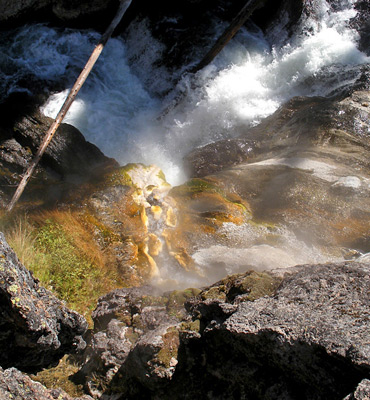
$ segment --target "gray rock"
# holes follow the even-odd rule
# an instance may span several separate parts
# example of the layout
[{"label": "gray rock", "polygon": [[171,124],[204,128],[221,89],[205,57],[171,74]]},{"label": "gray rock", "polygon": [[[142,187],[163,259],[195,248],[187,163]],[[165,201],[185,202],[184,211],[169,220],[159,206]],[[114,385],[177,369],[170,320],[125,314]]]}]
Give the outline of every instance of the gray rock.
[{"label": "gray rock", "polygon": [[[252,302],[241,303],[233,314],[222,319],[214,320],[205,313],[207,319],[202,321],[203,329],[201,339],[191,340],[179,358],[185,357],[184,362],[178,366],[171,385],[178,392],[187,388],[185,398],[190,398],[194,394],[215,399],[251,398],[258,399],[341,399],[364,378],[370,374],[370,290],[369,279],[370,265],[350,262],[340,264],[312,265],[298,267],[297,272],[286,277],[273,297],[265,297]],[[170,398],[174,391],[168,387],[165,398]]]},{"label": "gray rock", "polygon": [[347,396],[346,396],[344,400],[369,400],[370,398],[370,380],[366,379],[365,379],[360,382],[355,391],[355,392]]},{"label": "gray rock", "polygon": [[[151,368],[147,361],[154,358],[154,354],[159,352],[163,344],[161,336],[165,334],[168,327],[175,325],[179,321],[176,317],[169,315],[167,308],[168,299],[157,295],[155,288],[148,287],[118,289],[100,298],[96,309],[92,315],[94,322],[95,331],[83,356],[81,370],[75,375],[74,380],[79,383],[83,383],[91,395],[100,396],[124,363],[130,354],[130,360],[125,374],[127,378],[132,373],[141,377],[149,386],[150,379],[147,369],[158,371],[155,367]],[[164,367],[159,374],[167,374]]]},{"label": "gray rock", "polygon": [[0,367],[0,399],[31,400],[92,400],[92,398],[86,395],[81,397],[75,398],[71,397],[61,389],[47,389],[41,384],[31,380],[29,376],[23,374],[15,368],[4,370]]},{"label": "gray rock", "polygon": [[[226,399],[279,399],[294,400],[299,398],[310,399],[342,399],[349,393],[354,393],[348,399],[366,399],[370,369],[370,284],[369,280],[370,264],[351,262],[335,264],[309,265],[297,266],[292,273],[288,273],[273,296],[260,298],[254,301],[243,301],[240,292],[240,276],[235,281],[238,285],[238,296],[233,299],[233,304],[218,299],[192,300],[188,308],[195,318],[200,318],[200,332],[178,329],[179,340],[173,372],[165,379],[158,372],[152,373],[153,360],[157,360],[163,338],[155,329],[140,340],[130,353],[106,392],[107,399],[114,395],[121,399],[147,398],[156,399],[191,399],[195,398]],[[226,284],[226,297],[232,288],[232,280]],[[210,294],[211,287],[199,295]],[[212,286],[220,292],[222,285]]]},{"label": "gray rock", "polygon": [[82,337],[87,328],[87,323],[82,316],[66,307],[61,301],[40,285],[30,272],[21,264],[15,254],[6,242],[3,234],[0,233],[0,350],[0,365],[5,368],[15,367],[28,372],[35,372],[52,365],[56,365],[61,357],[67,353],[72,353],[84,348],[85,343]]}]

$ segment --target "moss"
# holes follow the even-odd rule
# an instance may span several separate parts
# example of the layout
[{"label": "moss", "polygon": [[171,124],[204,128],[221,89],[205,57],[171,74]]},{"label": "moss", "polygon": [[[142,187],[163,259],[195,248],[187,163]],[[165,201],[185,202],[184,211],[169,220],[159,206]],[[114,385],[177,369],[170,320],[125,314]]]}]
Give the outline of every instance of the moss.
[{"label": "moss", "polygon": [[115,170],[109,174],[105,181],[107,184],[107,186],[113,186],[122,185],[134,187],[135,186],[132,181],[132,179],[128,172],[134,169],[138,166],[140,165],[144,167],[144,164],[130,163],[128,164]]},{"label": "moss", "polygon": [[252,301],[265,296],[272,296],[275,292],[277,288],[280,283],[280,279],[278,279],[266,273],[262,273],[253,271],[242,280],[239,287],[242,293],[246,293],[248,295],[242,300]]},{"label": "moss", "polygon": [[36,375],[30,375],[31,379],[35,381],[39,382],[49,389],[54,389],[61,388],[71,396],[73,397],[84,396],[82,385],[76,385],[68,378],[73,375],[78,371],[79,367],[76,363],[74,363],[70,357],[64,356],[56,367],[46,369],[40,372]]},{"label": "moss", "polygon": [[216,286],[212,287],[208,290],[205,291],[201,293],[201,296],[202,300],[213,299],[217,300],[226,301],[227,296],[226,295],[226,286],[224,285],[219,285],[221,286]]},{"label": "moss", "polygon": [[180,327],[180,331],[187,331],[200,332],[200,321],[199,319],[195,319],[197,320],[187,322],[187,321],[181,323]]},{"label": "moss", "polygon": [[162,336],[163,344],[161,350],[157,353],[156,360],[157,362],[166,368],[170,368],[172,359],[177,359],[178,353],[178,348],[180,343],[179,338],[179,331],[176,329],[170,329]]},{"label": "moss", "polygon": [[139,340],[140,336],[138,333],[137,334],[133,328],[128,328],[125,334],[125,336],[131,343],[133,345]]},{"label": "moss", "polygon": [[143,295],[141,299],[142,308],[150,306],[163,306],[163,307],[167,306],[168,300],[166,297],[161,296],[157,296]]},{"label": "moss", "polygon": [[197,296],[202,290],[195,288],[189,288],[184,290],[177,290],[167,293],[166,296],[168,298],[167,309],[168,314],[177,318],[181,319],[183,316],[182,310],[183,312],[185,302],[191,298]]},{"label": "moss", "polygon": [[215,299],[227,302],[233,302],[237,296],[240,301],[253,301],[261,297],[268,296],[273,296],[282,279],[274,277],[267,273],[253,271],[249,271],[244,274],[238,274],[229,276],[212,286],[202,291],[200,294],[201,300],[211,299]]},{"label": "moss", "polygon": [[157,175],[157,177],[163,181],[163,182],[167,183],[167,182],[164,172],[161,170],[160,170]]},{"label": "moss", "polygon": [[193,178],[182,185],[175,187],[170,191],[170,195],[174,197],[192,196],[197,193],[206,192],[217,193],[224,194],[222,190],[215,185],[205,180],[197,178]]}]

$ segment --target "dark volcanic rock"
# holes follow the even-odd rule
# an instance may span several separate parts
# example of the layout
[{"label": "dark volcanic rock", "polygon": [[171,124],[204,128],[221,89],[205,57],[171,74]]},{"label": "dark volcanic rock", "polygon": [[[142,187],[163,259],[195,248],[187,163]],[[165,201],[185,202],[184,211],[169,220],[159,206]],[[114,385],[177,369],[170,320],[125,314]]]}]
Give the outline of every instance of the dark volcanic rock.
[{"label": "dark volcanic rock", "polygon": [[[347,262],[336,264],[310,265],[298,266],[287,272],[275,294],[252,301],[246,296],[251,289],[249,279],[251,275],[239,275],[234,279],[222,281],[204,291],[195,299],[190,300],[187,306],[194,319],[201,322],[197,329],[191,329],[189,321],[171,329],[172,349],[176,348],[176,357],[171,365],[174,370],[165,380],[159,380],[158,367],[153,375],[153,360],[158,360],[158,355],[163,349],[154,355],[156,346],[164,341],[164,334],[159,341],[155,330],[143,337],[131,351],[106,392],[107,398],[129,399],[140,398],[163,399],[191,399],[195,398],[228,399],[269,399],[273,400],[322,399],[366,399],[370,369],[370,289],[369,282],[370,264]],[[236,297],[232,296],[234,283]]]},{"label": "dark volcanic rock", "polygon": [[[96,309],[93,313],[95,331],[83,356],[83,367],[75,376],[76,381],[84,384],[88,391],[95,396],[100,395],[125,362],[124,370],[119,372],[128,379],[133,376],[147,386],[155,387],[159,380],[168,378],[174,371],[173,365],[161,365],[161,360],[156,360],[156,356],[160,350],[174,340],[171,333],[167,333],[168,328],[176,326],[185,313],[183,306],[186,296],[182,292],[159,297],[153,287],[142,287],[116,290],[100,298]],[[168,353],[166,352],[166,361],[171,362],[172,355],[167,361]],[[178,343],[178,331],[174,329],[175,333]],[[176,303],[177,295],[181,300]],[[190,290],[188,296],[194,294]]]},{"label": "dark volcanic rock", "polygon": [[370,3],[366,0],[358,0],[355,7],[357,11],[357,14],[355,18],[351,20],[351,26],[355,28],[359,33],[360,37],[359,44],[359,49],[364,52],[368,55],[370,55]]},{"label": "dark volcanic rock", "polygon": [[41,287],[29,271],[21,264],[1,233],[0,238],[0,343],[0,365],[5,368],[15,367],[25,371],[34,372],[51,365],[56,365],[61,357],[67,353],[71,353],[84,348],[85,344],[81,336],[85,333],[87,326],[85,319],[75,312],[70,310],[59,300],[48,291]]},{"label": "dark volcanic rock", "polygon": [[[84,0],[80,1],[68,0],[0,0],[0,19],[1,23],[10,26],[18,25],[24,21],[37,20],[54,20],[65,23],[72,22],[90,26],[94,25],[99,27],[102,20],[107,24],[111,15],[115,10],[117,6],[117,2],[113,0]],[[100,14],[100,22],[98,17]]]},{"label": "dark volcanic rock", "polygon": [[[370,264],[350,263],[295,267],[296,272],[285,278],[274,297],[257,299],[254,303],[243,302],[231,316],[225,314],[224,321],[209,318],[205,321],[201,339],[185,342],[179,355],[179,365],[173,378],[171,387],[178,393],[186,390],[185,399],[195,395],[220,399],[246,398],[261,399],[340,399],[357,386],[361,379],[369,376],[370,368],[369,328],[370,318],[369,276]],[[164,398],[170,398],[174,391],[168,389]]]},{"label": "dark volcanic rock", "polygon": [[255,141],[250,141],[243,139],[225,139],[202,147],[191,152],[184,160],[186,165],[191,165],[190,175],[198,177],[212,174],[220,170],[246,161],[252,159],[260,146],[260,144]]},{"label": "dark volcanic rock", "polygon": [[86,395],[78,398],[73,398],[71,397],[61,389],[46,389],[44,386],[37,382],[32,381],[28,376],[23,374],[15,368],[4,370],[0,367],[0,398],[3,399],[30,400],[92,400],[92,397]]},{"label": "dark volcanic rock", "polygon": [[[367,87],[360,87],[368,81],[368,70],[364,68],[357,84],[361,90],[356,91],[347,96],[328,99],[321,97],[297,97],[293,98],[283,105],[273,114],[265,119],[256,127],[247,129],[237,138],[214,143],[195,150],[186,157],[187,167],[194,176],[204,176],[213,172],[222,170],[239,163],[252,160],[266,158],[271,155],[286,156],[287,151],[298,155],[300,151],[320,145],[327,149],[336,147],[344,152],[353,145],[353,157],[362,164],[367,164],[367,154],[370,143],[368,128],[370,121],[370,96]],[[228,154],[227,159],[221,154],[224,150]],[[251,148],[250,153],[243,150]],[[318,154],[321,148],[315,148]]]},{"label": "dark volcanic rock", "polygon": [[[52,201],[61,197],[82,183],[97,176],[101,171],[119,165],[112,159],[108,158],[94,145],[86,141],[81,133],[71,125],[62,124],[58,130],[37,167],[24,195],[35,193],[35,197]],[[13,193],[23,174],[34,156],[41,142],[52,123],[52,119],[42,115],[33,99],[21,94],[17,94],[0,106],[0,117],[3,121],[0,131],[0,165],[2,172],[0,176],[0,206],[4,206]],[[25,115],[19,115],[22,106]]]}]

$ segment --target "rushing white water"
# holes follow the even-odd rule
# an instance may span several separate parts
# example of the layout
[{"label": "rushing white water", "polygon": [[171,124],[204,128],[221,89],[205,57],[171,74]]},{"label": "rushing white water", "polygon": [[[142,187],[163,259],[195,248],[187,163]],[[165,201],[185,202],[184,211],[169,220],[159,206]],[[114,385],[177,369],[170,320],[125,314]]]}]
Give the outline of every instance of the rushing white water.
[{"label": "rushing white water", "polygon": [[[331,12],[325,0],[318,0],[319,19],[303,21],[301,33],[284,46],[272,48],[259,30],[249,32],[243,29],[212,63],[197,75],[195,85],[197,89],[189,90],[187,98],[160,121],[156,120],[162,105],[147,92],[139,79],[130,69],[126,54],[128,48],[131,56],[134,48],[150,47],[147,65],[141,66],[140,76],[148,83],[151,76],[157,86],[161,84],[161,76],[165,87],[169,82],[163,70],[153,70],[153,64],[161,55],[163,46],[151,37],[145,24],[136,27],[125,43],[123,39],[111,39],[65,120],[79,128],[88,140],[96,144],[107,155],[115,158],[122,164],[133,162],[155,163],[163,168],[169,181],[174,185],[183,180],[181,160],[184,155],[195,147],[215,140],[240,134],[241,127],[258,124],[261,119],[272,113],[285,101],[295,95],[326,95],[342,83],[330,81],[330,86],[306,84],[307,79],[319,74],[324,70],[331,73],[347,65],[359,65],[370,60],[356,48],[357,33],[347,27],[348,20],[355,15],[353,0],[343,1],[341,11]],[[40,78],[53,80],[64,77],[66,90],[52,95],[43,108],[44,114],[54,117],[98,39],[98,34],[85,31],[59,30],[40,25],[26,26],[16,34],[8,45],[1,48],[1,70],[7,82],[15,82],[21,75],[34,74]],[[8,84],[7,92],[21,89]],[[186,87],[189,78],[185,77],[179,86]]]}]

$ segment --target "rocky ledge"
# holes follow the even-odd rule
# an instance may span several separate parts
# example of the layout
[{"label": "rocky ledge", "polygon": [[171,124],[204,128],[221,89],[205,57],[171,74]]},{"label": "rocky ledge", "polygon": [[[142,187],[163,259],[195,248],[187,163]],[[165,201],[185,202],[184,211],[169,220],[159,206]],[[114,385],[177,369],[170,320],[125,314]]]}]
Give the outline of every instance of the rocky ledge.
[{"label": "rocky ledge", "polygon": [[[182,313],[181,322],[170,314],[165,302],[151,294],[145,295],[136,289],[130,289],[124,293],[116,292],[102,298],[95,314],[96,332],[90,346],[86,350],[85,367],[80,371],[94,370],[93,364],[100,367],[110,359],[115,361],[111,366],[109,379],[104,374],[104,399],[129,399],[140,398],[163,399],[184,399],[197,398],[230,399],[367,399],[370,373],[370,333],[369,329],[370,311],[369,283],[370,263],[345,262],[336,264],[304,265],[284,270],[276,270],[267,274],[252,272],[231,276],[207,288],[185,303],[187,314]],[[123,348],[113,346],[113,338],[122,337]]]},{"label": "rocky ledge", "polygon": [[56,365],[62,356],[67,353],[71,353],[84,348],[85,343],[82,337],[88,327],[84,318],[75,312],[67,308],[61,301],[40,285],[30,272],[21,264],[13,251],[6,242],[4,236],[0,232],[0,360],[0,365],[4,368],[15,367],[23,371],[34,372],[52,365]]}]

